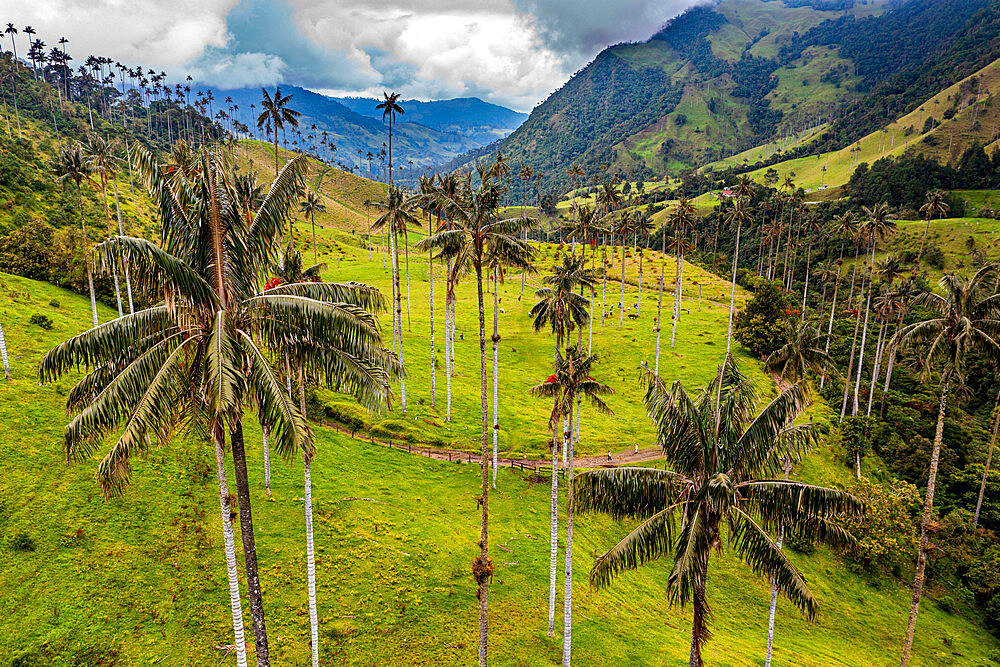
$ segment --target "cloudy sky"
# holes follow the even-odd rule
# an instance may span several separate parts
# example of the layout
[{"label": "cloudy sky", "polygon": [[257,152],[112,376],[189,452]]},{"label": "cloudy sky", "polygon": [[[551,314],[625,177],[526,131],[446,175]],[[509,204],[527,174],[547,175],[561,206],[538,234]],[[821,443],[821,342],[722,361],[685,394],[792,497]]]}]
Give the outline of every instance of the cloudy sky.
[{"label": "cloudy sky", "polygon": [[[174,80],[190,74],[201,84],[227,88],[288,82],[331,94],[374,94],[392,88],[409,98],[430,99],[472,95],[527,112],[608,44],[648,38],[661,24],[697,0],[383,0],[60,0],[0,0],[0,14],[20,28],[30,24],[50,47],[62,36],[69,38],[68,53],[80,59],[91,53],[167,71]],[[24,52],[26,36],[18,34],[18,52]]]}]

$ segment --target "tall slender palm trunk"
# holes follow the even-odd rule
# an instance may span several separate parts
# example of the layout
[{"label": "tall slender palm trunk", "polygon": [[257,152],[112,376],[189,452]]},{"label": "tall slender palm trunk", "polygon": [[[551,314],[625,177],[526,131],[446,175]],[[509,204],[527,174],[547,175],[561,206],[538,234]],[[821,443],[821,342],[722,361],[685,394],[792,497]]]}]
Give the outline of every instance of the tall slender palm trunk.
[{"label": "tall slender palm trunk", "polygon": [[[308,601],[310,620],[311,651],[312,667],[319,667],[319,643],[318,618],[316,596],[316,576],[314,546],[313,513],[311,485],[311,460],[309,456],[304,456],[304,491],[306,534],[307,580]],[[306,394],[303,370],[300,365],[299,372],[299,401],[301,414],[305,417],[306,413]]]},{"label": "tall slender palm trunk", "polygon": [[[119,319],[124,315],[118,276],[117,258],[111,268],[118,312]],[[102,172],[100,176],[102,192],[102,203],[105,211],[109,237],[111,233],[111,218],[107,195],[106,180],[106,175]]]},{"label": "tall slender palm trunk", "polygon": [[[390,253],[393,266],[393,278],[395,286],[395,310],[396,328],[398,340],[397,341],[398,346],[397,351],[401,368],[405,368],[403,356],[403,341],[401,325],[401,295],[398,256],[397,235],[394,229],[390,229],[389,234],[391,249]],[[400,374],[401,408],[403,414],[406,414],[406,389],[405,372]]]},{"label": "tall slender palm trunk", "polygon": [[77,186],[79,210],[83,236],[83,241],[87,271],[88,284],[92,310],[93,326],[96,327],[99,325],[96,305],[96,299],[93,280],[93,275],[89,243],[84,213],[81,187],[78,182]]},{"label": "tall slender palm trunk", "polygon": [[626,253],[627,235],[623,233],[623,241],[621,261],[621,287],[619,308],[620,324],[619,328],[622,329],[623,327],[625,304],[625,265]]},{"label": "tall slender palm trunk", "polygon": [[[731,350],[732,330],[732,326],[734,317],[736,284],[735,281],[738,263],[739,249],[741,230],[741,224],[737,224],[737,229],[731,279],[731,294],[727,333],[727,345],[726,352],[727,358]],[[721,392],[721,381],[719,384]]]},{"label": "tall slender palm trunk", "polygon": [[477,593],[479,616],[478,654],[480,667],[486,667],[488,650],[488,588],[493,569],[492,562],[489,557],[489,496],[490,488],[489,477],[487,372],[486,349],[485,316],[481,260],[477,259],[475,263],[477,285],[480,357],[481,439],[480,463],[481,471],[481,500],[482,513],[479,545],[480,553],[474,564],[474,574],[477,584]]},{"label": "tall slender palm trunk", "polygon": [[452,384],[452,369],[451,360],[452,356],[451,349],[454,344],[451,337],[450,316],[451,289],[450,284],[446,284],[445,317],[445,361],[446,383],[446,421],[450,422],[451,418],[452,396],[451,388]]},{"label": "tall slender palm trunk", "polygon": [[866,415],[870,416],[877,385],[877,381],[881,370],[881,361],[884,351],[883,347],[888,327],[888,323],[884,322],[880,325],[879,335],[877,340],[875,356],[873,363],[872,375]]},{"label": "tall slender palm trunk", "polygon": [[493,413],[492,456],[492,488],[497,489],[498,453],[498,433],[499,429],[498,418],[498,343],[500,339],[498,332],[498,278],[499,268],[495,268],[493,289],[494,295],[494,310],[492,343],[493,359]]},{"label": "tall slender palm trunk", "polygon": [[[574,435],[572,429],[569,429],[566,439],[568,444],[567,481],[567,532],[565,562],[564,593],[563,644],[562,663],[563,667],[570,667],[571,661],[572,629],[572,591],[573,553],[574,509],[573,487],[572,489],[574,461]],[[567,403],[569,411],[569,421],[572,425],[573,417],[573,403],[572,395]],[[623,244],[623,261],[624,259],[625,248]]]},{"label": "tall slender palm trunk", "polygon": [[229,592],[234,635],[235,652],[238,667],[247,667],[246,648],[239,585],[233,525],[234,514],[230,505],[230,495],[226,479],[222,429],[216,426],[213,437],[215,453],[217,478],[219,487],[221,516],[222,520]]},{"label": "tall slender palm trunk", "polygon": [[558,414],[554,412],[552,425],[553,431],[552,452],[551,487],[550,510],[550,560],[548,626],[548,637],[555,638],[554,627],[556,592],[558,545],[558,458],[559,440],[558,435],[560,418]]},{"label": "tall slender palm trunk", "polygon": [[[768,632],[765,661],[765,667],[770,667],[772,657],[776,608],[778,594],[777,583],[772,582],[769,611]],[[784,526],[780,524],[776,541],[776,545],[779,551],[782,550]],[[791,459],[786,459],[783,467],[785,482],[789,479],[791,468]]]},{"label": "tall slender palm trunk", "polygon": [[269,652],[262,595],[259,577],[253,522],[242,425],[237,423],[230,433],[232,457],[234,462],[240,518],[241,536],[243,544],[245,570],[248,588],[258,667],[269,667]]},{"label": "tall slender palm trunk", "polygon": [[642,286],[643,258],[644,253],[641,249],[638,253],[639,258],[638,277],[638,286],[637,309],[637,316],[641,314]]},{"label": "tall slender palm trunk", "polygon": [[854,387],[852,415],[856,415],[858,410],[859,400],[859,392],[867,334],[869,318],[871,307],[872,294],[874,290],[873,276],[875,245],[874,240],[872,244],[871,262],[871,266],[868,270],[868,289],[867,298],[865,301],[865,315],[861,343],[858,353],[857,375]]},{"label": "tall slender palm trunk", "polygon": [[811,265],[812,243],[812,239],[810,236],[810,241],[807,248],[807,262],[801,310],[801,321],[804,322],[806,316],[807,300],[810,278]]},{"label": "tall slender palm trunk", "polygon": [[[863,271],[862,280],[859,297],[855,328],[849,362],[848,372],[845,376],[845,391],[843,399],[840,420],[842,422],[846,414],[846,408],[851,386],[851,378],[853,371],[855,353],[857,346],[857,337],[860,330],[861,316],[860,310],[864,301],[864,294],[867,276],[867,264]],[[865,260],[867,263],[867,251]]]},{"label": "tall slender palm trunk", "polygon": [[921,522],[921,532],[915,578],[912,590],[911,605],[901,657],[900,667],[908,667],[915,633],[917,619],[924,581],[929,544],[928,532],[932,522],[933,505],[940,454],[943,437],[943,430],[951,378],[951,371],[946,369],[942,382],[942,391],[940,400],[938,418],[931,458],[928,482]]},{"label": "tall slender palm trunk", "polygon": [[[990,445],[985,465],[983,477],[978,495],[977,502],[974,514],[973,527],[973,531],[977,527],[983,501],[997,437],[998,429],[1000,426],[1000,391],[998,393],[994,409],[996,414],[994,420]],[[2,329],[0,329],[0,342],[2,342]]]},{"label": "tall slender palm trunk", "polygon": [[661,253],[661,274],[659,283],[658,298],[658,306],[656,320],[656,341],[655,356],[654,373],[659,374],[660,349],[661,341],[663,293],[665,278],[665,265],[666,261],[665,244],[666,235],[664,231],[662,242]]},{"label": "tall slender palm trunk", "polygon": [[[119,235],[124,236],[124,232],[117,183],[116,173],[112,171],[112,177],[114,189],[114,194],[116,211],[119,231]],[[129,311],[130,314],[134,313],[134,307],[133,296],[130,278],[130,272],[128,262],[123,262]]]},{"label": "tall slender palm trunk", "polygon": [[436,362],[435,341],[434,310],[434,275],[433,252],[429,252],[429,258],[428,269],[429,281],[430,331],[430,367],[431,389],[431,408],[436,407],[436,370],[435,366]]},{"label": "tall slender palm trunk", "polygon": [[5,338],[3,330],[2,323],[0,323],[0,357],[2,357],[3,368],[4,370],[5,379],[9,381],[11,377],[10,367]]},{"label": "tall slender palm trunk", "polygon": [[692,599],[693,614],[691,640],[689,656],[689,667],[704,667],[701,655],[701,645],[707,638],[708,609],[706,605],[705,590],[705,579],[707,575],[707,561],[702,567],[702,576],[696,579],[693,586]]},{"label": "tall slender palm trunk", "polygon": [[608,266],[607,261],[606,245],[602,242],[602,327],[605,323],[606,309],[606,283]]}]

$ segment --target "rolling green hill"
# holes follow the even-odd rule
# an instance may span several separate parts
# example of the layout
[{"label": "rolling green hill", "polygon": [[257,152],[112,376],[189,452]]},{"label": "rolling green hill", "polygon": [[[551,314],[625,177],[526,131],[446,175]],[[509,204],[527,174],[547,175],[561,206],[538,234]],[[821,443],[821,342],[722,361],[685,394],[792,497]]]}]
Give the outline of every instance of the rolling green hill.
[{"label": "rolling green hill", "polygon": [[[721,160],[741,161],[771,155],[777,147],[794,155],[808,154],[814,141],[826,151],[843,148],[883,126],[886,119],[905,115],[950,84],[975,72],[1000,57],[1000,48],[987,37],[1000,9],[988,0],[909,0],[903,3],[758,0],[725,0],[710,7],[698,6],[677,17],[644,43],[613,45],[536,108],[521,127],[500,144],[500,150],[515,163],[524,162],[543,175],[548,187],[567,186],[566,165],[578,161],[590,175],[607,171],[637,175],[647,180]],[[865,115],[872,108],[883,109],[879,123]],[[988,126],[985,121],[973,131],[982,139]]]}]

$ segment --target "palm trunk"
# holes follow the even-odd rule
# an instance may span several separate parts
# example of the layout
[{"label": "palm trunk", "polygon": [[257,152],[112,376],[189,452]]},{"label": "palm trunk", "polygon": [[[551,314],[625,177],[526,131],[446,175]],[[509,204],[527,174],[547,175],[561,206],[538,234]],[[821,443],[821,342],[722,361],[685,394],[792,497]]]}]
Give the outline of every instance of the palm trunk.
[{"label": "palm trunk", "polygon": [[435,363],[436,359],[435,352],[434,308],[434,281],[433,258],[433,252],[429,252],[429,286],[430,294],[429,298],[430,312],[430,367],[431,389],[431,408],[436,407],[436,374]]},{"label": "palm trunk", "polygon": [[241,534],[243,545],[245,568],[254,634],[258,667],[269,667],[269,652],[262,595],[258,572],[257,557],[251,507],[250,493],[246,462],[242,426],[237,422],[230,434],[240,516]]},{"label": "palm trunk", "polygon": [[99,325],[96,304],[96,298],[95,294],[89,244],[87,236],[87,230],[85,221],[81,189],[79,184],[77,184],[79,210],[81,218],[82,231],[89,290],[92,312],[93,324],[95,328]]},{"label": "palm trunk", "polygon": [[[858,310],[849,362],[848,372],[845,376],[845,391],[842,406],[840,420],[842,422],[846,414],[846,407],[851,385],[851,377],[853,373],[854,357],[857,345],[857,337],[860,330],[861,317],[860,310],[864,300],[864,292],[866,284],[867,274],[867,251],[865,259],[866,264],[863,271],[862,280],[858,304]],[[853,280],[852,278],[852,293],[853,291]],[[856,270],[856,261],[855,263],[855,272]]]},{"label": "palm trunk", "polygon": [[492,488],[497,489],[498,432],[499,428],[498,421],[498,343],[500,339],[498,332],[498,280],[499,266],[494,275],[494,322],[492,342],[493,350],[493,430],[492,443],[493,447],[492,456]]},{"label": "palm trunk", "polygon": [[[558,441],[559,417],[558,413],[554,412],[552,425],[553,429],[550,513],[550,572],[549,581],[550,585],[549,596],[548,637],[555,638],[554,628],[557,568],[558,542],[558,533],[557,529],[558,519]],[[557,350],[561,347],[557,341]]]},{"label": "palm trunk", "polygon": [[927,489],[921,523],[921,533],[915,579],[912,591],[911,605],[900,663],[900,667],[908,667],[915,631],[924,580],[929,542],[928,530],[932,520],[933,504],[943,432],[951,374],[951,369],[945,371],[939,407],[939,412],[931,458]]},{"label": "palm trunk", "polygon": [[[318,619],[316,597],[316,572],[315,568],[313,518],[311,479],[311,460],[309,456],[304,456],[304,490],[306,533],[307,575],[308,601],[310,618],[311,646],[312,667],[319,667],[319,644]],[[306,414],[306,401],[304,375],[300,365],[299,372],[299,388],[300,410],[304,418]]]},{"label": "palm trunk", "polygon": [[216,468],[220,497],[220,506],[222,519],[230,601],[234,634],[234,643],[238,667],[247,667],[246,648],[239,585],[233,526],[232,520],[234,515],[230,505],[230,498],[226,478],[222,434],[221,428],[215,427],[213,437],[215,452]]},{"label": "palm trunk", "polygon": [[707,574],[707,563],[705,563],[702,578],[696,578],[693,586],[692,603],[693,610],[692,633],[689,657],[689,667],[703,667],[701,655],[701,645],[707,638],[707,629],[708,611],[705,598],[705,574]]},{"label": "palm trunk", "polygon": [[[396,234],[394,229],[390,229],[389,234],[391,249],[391,255],[390,259],[393,265],[393,273],[394,277],[396,305],[395,304],[397,334],[398,338],[398,347],[397,351],[401,368],[405,368],[403,358],[403,345],[401,325],[401,295],[398,260],[398,250],[396,240]],[[403,414],[406,414],[406,400],[405,373],[400,373],[401,401],[401,409]]]},{"label": "palm trunk", "polygon": [[[738,223],[734,253],[731,281],[731,297],[727,331],[727,341],[726,356],[728,356],[731,350],[732,328],[734,315],[735,297],[735,290],[736,286],[735,279],[737,269],[741,228],[741,223]],[[720,392],[721,390],[721,382],[720,384]]]},{"label": "palm trunk", "polygon": [[925,229],[923,233],[920,248],[915,263],[918,266],[925,246],[925,242],[929,231],[930,216],[928,213],[926,220]]},{"label": "palm trunk", "polygon": [[267,427],[262,427],[262,441],[264,457],[264,463],[265,483],[266,493],[269,497],[271,494],[270,456],[269,454],[269,435]]},{"label": "palm trunk", "polygon": [[807,249],[807,262],[802,304],[801,311],[801,321],[804,322],[806,315],[807,299],[810,275],[812,241],[811,238]]},{"label": "palm trunk", "polygon": [[[119,231],[120,236],[125,236],[124,232],[119,199],[116,173],[112,171],[113,181],[115,202]],[[128,262],[123,262],[129,311],[130,314],[134,313],[134,307],[132,290],[130,278],[130,272]]]},{"label": "palm trunk", "polygon": [[[120,290],[117,267],[118,260],[117,259],[112,262],[111,269],[116,299],[116,303],[118,312],[119,319],[124,315]],[[101,172],[102,201],[106,216],[106,222],[109,229],[109,235],[110,237],[111,220],[110,211],[107,198],[106,185],[106,176]]]},{"label": "palm trunk", "polygon": [[[568,450],[567,477],[567,535],[565,561],[564,596],[564,619],[562,665],[566,667],[570,667],[571,661],[572,626],[572,590],[574,510],[574,504],[572,483],[573,479],[574,437],[571,427],[567,434]],[[569,420],[571,425],[573,420],[573,405],[572,396],[570,396],[569,407]],[[623,243],[623,255],[622,259],[624,262],[625,247]]]},{"label": "palm trunk", "polygon": [[9,381],[11,379],[11,375],[9,361],[3,328],[2,327],[2,323],[0,323],[0,357],[2,357],[5,379]]},{"label": "palm trunk", "polygon": [[[886,374],[882,395],[880,401],[880,419],[884,419],[887,402],[887,398],[890,386],[896,352],[894,347],[890,346],[887,353],[888,355]],[[896,330],[898,331],[901,321],[897,322]]]},{"label": "palm trunk", "polygon": [[864,324],[862,330],[862,336],[861,345],[858,351],[858,360],[857,375],[854,388],[852,415],[856,415],[858,408],[858,399],[865,348],[866,343],[867,329],[871,305],[871,296],[874,289],[872,273],[874,261],[875,245],[874,240],[872,244],[871,262],[872,266],[868,272],[868,292],[867,299],[865,303],[865,315]]},{"label": "palm trunk", "polygon": [[[991,466],[992,458],[997,437],[998,429],[1000,426],[1000,393],[998,393],[996,404],[994,409],[997,413],[995,417],[987,459],[985,465],[984,473],[977,499],[976,509],[974,513],[973,530],[977,527],[985,492],[987,481]],[[2,329],[0,329],[0,342],[2,342]]]},{"label": "palm trunk", "polygon": [[[777,582],[772,582],[769,612],[768,633],[765,662],[765,667],[770,667],[771,663],[773,646],[775,616],[778,593],[777,588]],[[784,525],[779,525],[776,545],[779,551],[782,549]],[[791,463],[790,459],[786,459],[784,466],[784,478],[787,482],[791,469]]]},{"label": "palm trunk", "polygon": [[880,327],[872,373],[872,379],[870,387],[870,393],[867,408],[866,415],[870,417],[874,396],[876,392],[877,381],[881,368],[881,360],[884,352],[883,347],[886,332],[888,327],[887,323],[883,322]]},{"label": "palm trunk", "polygon": [[620,329],[622,329],[623,325],[625,305],[624,294],[625,296],[625,265],[626,253],[627,235],[623,233],[623,241],[621,261],[621,291],[619,307],[620,313]]},{"label": "palm trunk", "polygon": [[656,321],[656,342],[655,357],[654,374],[659,374],[660,349],[661,341],[663,291],[665,279],[665,263],[666,259],[665,248],[665,242],[666,236],[665,231],[662,238],[661,259],[661,274],[659,283],[658,306]]},{"label": "palm trunk", "polygon": [[446,382],[446,421],[450,421],[451,417],[452,395],[451,389],[452,381],[451,349],[454,344],[450,332],[450,306],[451,296],[450,287],[446,284],[445,319],[445,360]]},{"label": "palm trunk", "polygon": [[403,238],[405,259],[406,271],[407,299],[408,332],[412,331],[411,326],[410,288],[409,258],[408,245],[406,234],[404,234],[404,240]]},{"label": "palm trunk", "polygon": [[645,253],[641,252],[639,254],[638,281],[638,287],[637,310],[637,316],[641,315],[641,306],[642,284],[643,255]]},{"label": "palm trunk", "polygon": [[674,298],[672,322],[671,347],[673,348],[675,344],[676,331],[679,314],[680,302],[678,297],[680,288],[680,282],[681,262],[679,253],[675,258],[675,281]]},{"label": "palm trunk", "polygon": [[489,557],[489,496],[490,488],[488,470],[489,455],[488,450],[488,417],[487,374],[485,320],[481,259],[477,259],[475,263],[477,284],[480,360],[481,428],[481,504],[482,508],[481,529],[479,542],[480,554],[475,562],[478,568],[474,574],[477,584],[477,595],[479,611],[479,623],[478,654],[480,667],[487,667],[488,633],[488,587],[492,574],[492,563]]},{"label": "palm trunk", "polygon": [[607,269],[608,269],[606,253],[606,245],[602,244],[602,327],[605,323],[606,309],[606,289]]}]

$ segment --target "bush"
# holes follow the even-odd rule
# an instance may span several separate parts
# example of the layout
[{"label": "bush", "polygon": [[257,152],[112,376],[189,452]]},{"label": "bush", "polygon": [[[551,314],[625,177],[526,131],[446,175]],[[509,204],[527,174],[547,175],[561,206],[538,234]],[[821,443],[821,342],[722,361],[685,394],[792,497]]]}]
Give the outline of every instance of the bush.
[{"label": "bush", "polygon": [[33,539],[25,532],[19,532],[10,538],[10,549],[17,552],[34,552],[36,549],[36,545]]},{"label": "bush", "polygon": [[46,330],[50,330],[54,327],[51,318],[43,314],[39,314],[35,313],[29,320],[29,324],[36,325]]},{"label": "bush", "polygon": [[762,280],[757,282],[754,295],[744,308],[737,313],[734,323],[734,338],[758,356],[766,356],[778,349],[787,341],[787,330],[785,324],[785,310],[790,307],[779,282]]},{"label": "bush", "polygon": [[938,246],[930,246],[925,251],[922,258],[931,266],[943,270],[945,266],[945,253]]},{"label": "bush", "polygon": [[51,299],[49,302],[49,306],[53,308],[59,308],[61,305],[59,300],[55,299]]}]

